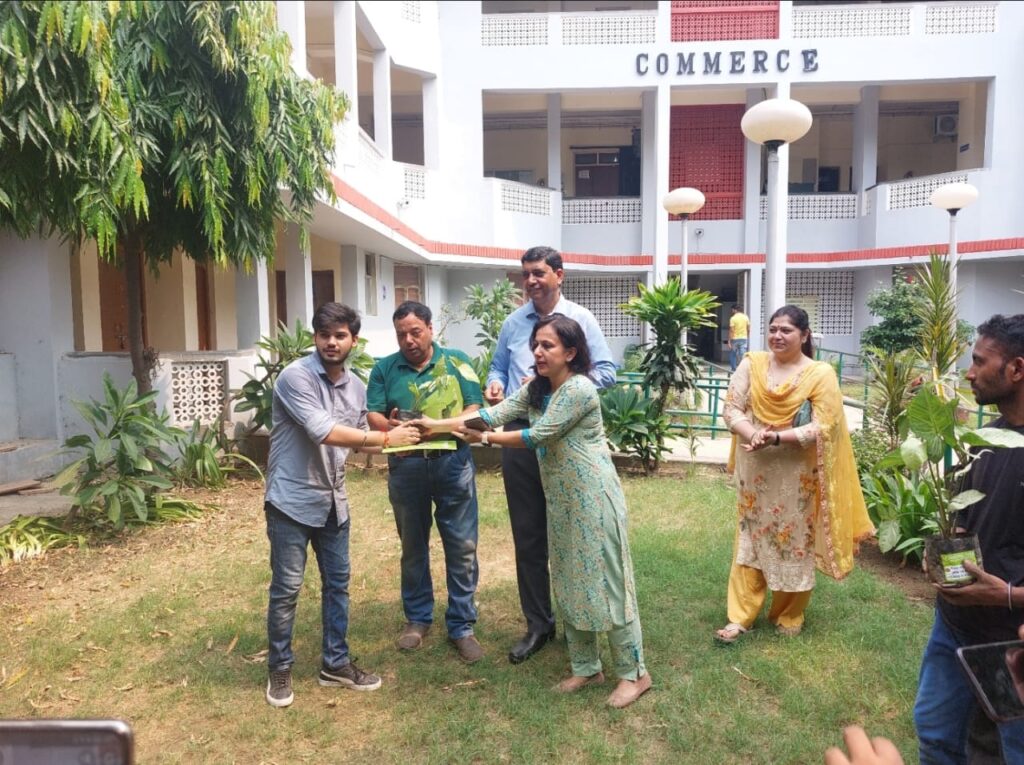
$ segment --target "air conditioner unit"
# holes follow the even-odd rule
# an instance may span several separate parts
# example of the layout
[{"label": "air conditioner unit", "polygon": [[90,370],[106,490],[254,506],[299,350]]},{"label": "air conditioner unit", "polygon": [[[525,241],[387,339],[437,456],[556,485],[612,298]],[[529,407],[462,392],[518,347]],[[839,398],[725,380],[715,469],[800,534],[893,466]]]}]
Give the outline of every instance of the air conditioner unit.
[{"label": "air conditioner unit", "polygon": [[958,115],[954,114],[936,115],[934,126],[934,136],[956,136],[958,132]]}]

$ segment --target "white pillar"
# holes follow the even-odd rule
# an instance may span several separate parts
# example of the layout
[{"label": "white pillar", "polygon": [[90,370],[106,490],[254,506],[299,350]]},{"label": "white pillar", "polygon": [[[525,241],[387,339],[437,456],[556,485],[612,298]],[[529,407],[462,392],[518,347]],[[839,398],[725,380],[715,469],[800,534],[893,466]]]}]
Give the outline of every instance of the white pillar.
[{"label": "white pillar", "polygon": [[270,334],[270,309],[267,265],[265,261],[259,261],[254,265],[252,274],[247,274],[241,269],[235,270],[235,288],[237,349],[255,348],[259,339]]},{"label": "white pillar", "polygon": [[[757,253],[761,251],[761,226],[760,215],[762,146],[752,141],[744,140],[744,185],[743,189],[744,231],[744,253]],[[762,89],[748,89],[746,95],[746,106],[748,110],[762,100]]]},{"label": "white pillar", "polygon": [[358,96],[358,66],[356,8],[355,0],[336,0],[333,4],[334,57],[335,65],[335,79],[336,87],[348,96],[350,106],[345,118],[336,128],[336,140],[340,152],[336,159],[336,168],[356,164],[359,119]]},{"label": "white pillar", "polygon": [[656,286],[666,283],[668,276],[668,216],[661,204],[661,200],[669,190],[670,108],[670,89],[668,85],[659,85],[656,89],[642,93],[642,136],[643,146],[641,151],[642,175],[642,252],[653,255],[652,284]]},{"label": "white pillar", "polygon": [[853,128],[852,189],[860,195],[877,182],[879,112],[879,86],[872,85],[861,88],[861,100],[854,109]]},{"label": "white pillar", "polygon": [[306,43],[305,2],[290,1],[288,2],[276,2],[276,8],[279,28],[287,34],[292,45],[291,60],[292,67],[299,73],[307,73],[306,60],[307,56]]},{"label": "white pillar", "polygon": [[308,243],[302,247],[298,226],[290,224],[285,226],[281,239],[281,247],[283,251],[286,276],[286,290],[287,322],[290,329],[294,328],[297,320],[305,326],[310,327],[313,310],[311,257]]},{"label": "white pillar", "polygon": [[561,93],[550,93],[547,98],[547,165],[548,169],[547,186],[558,191],[562,191],[561,164]]},{"label": "white pillar", "polygon": [[373,64],[373,100],[374,122],[374,142],[388,160],[393,158],[392,145],[392,122],[390,57],[386,49],[374,51]]},{"label": "white pillar", "polygon": [[363,264],[364,253],[362,249],[354,245],[341,245],[341,302],[358,311],[362,314],[365,309],[365,284]]},{"label": "white pillar", "polygon": [[439,78],[435,76],[423,80],[422,88],[423,108],[423,133],[424,167],[436,169],[441,166],[441,99]]},{"label": "white pillar", "polygon": [[762,350],[766,332],[762,320],[764,309],[762,305],[762,290],[763,268],[759,266],[754,266],[749,270],[747,293],[746,314],[750,320],[749,343],[749,350]]}]

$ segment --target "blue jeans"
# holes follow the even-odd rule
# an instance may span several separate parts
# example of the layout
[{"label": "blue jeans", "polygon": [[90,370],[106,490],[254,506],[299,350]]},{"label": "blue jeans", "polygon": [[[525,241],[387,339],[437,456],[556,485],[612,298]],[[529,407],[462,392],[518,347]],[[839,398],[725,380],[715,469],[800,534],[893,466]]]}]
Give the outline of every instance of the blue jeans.
[{"label": "blue jeans", "polygon": [[748,339],[744,339],[731,340],[730,361],[730,368],[734,372],[747,352],[748,346]]},{"label": "blue jeans", "polygon": [[429,459],[419,456],[389,457],[389,494],[402,547],[401,564],[401,592],[405,616],[408,622],[426,625],[432,624],[434,600],[429,555],[429,544],[433,509],[445,556],[448,602],[445,618],[449,637],[456,639],[472,634],[477,615],[474,601],[479,575],[476,551],[478,538],[478,508],[475,481],[475,468],[469,448],[461,448]]},{"label": "blue jeans", "polygon": [[[956,648],[967,644],[966,640],[948,627],[940,615],[936,613],[932,632],[922,659],[918,691],[913,713],[919,740],[921,765],[968,764],[967,740],[969,724],[978,707],[974,694],[956,656]],[[996,724],[1004,763],[1024,763],[1024,720]]]},{"label": "blue jeans", "polygon": [[271,559],[271,580],[267,621],[269,649],[268,668],[272,671],[290,668],[294,662],[291,641],[299,592],[303,582],[308,546],[312,546],[319,568],[322,586],[322,662],[327,669],[337,669],[351,662],[346,637],[348,621],[350,568],[349,543],[350,519],[338,526],[335,509],[331,511],[323,528],[311,527],[297,522],[267,502],[265,511]]}]

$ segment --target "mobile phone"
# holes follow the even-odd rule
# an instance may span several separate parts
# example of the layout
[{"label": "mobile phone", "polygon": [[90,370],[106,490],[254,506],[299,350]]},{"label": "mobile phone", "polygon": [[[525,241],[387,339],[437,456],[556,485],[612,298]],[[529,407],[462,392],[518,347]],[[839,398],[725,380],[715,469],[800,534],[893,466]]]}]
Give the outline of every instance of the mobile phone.
[{"label": "mobile phone", "polygon": [[132,731],[125,722],[118,720],[44,720],[0,720],[0,765],[132,765],[134,748]]},{"label": "mobile phone", "polygon": [[1024,718],[1024,641],[1017,640],[961,647],[957,649],[957,656],[985,713],[992,721],[1001,722]]},{"label": "mobile phone", "polygon": [[465,420],[463,423],[464,427],[479,431],[493,431],[493,428],[485,421],[480,417],[476,417]]}]

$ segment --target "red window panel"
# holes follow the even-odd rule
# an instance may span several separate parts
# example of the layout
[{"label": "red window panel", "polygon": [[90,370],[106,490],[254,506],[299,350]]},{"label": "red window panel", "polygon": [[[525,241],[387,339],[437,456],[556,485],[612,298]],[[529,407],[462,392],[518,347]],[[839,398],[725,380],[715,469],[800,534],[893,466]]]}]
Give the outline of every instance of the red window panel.
[{"label": "red window panel", "polygon": [[777,39],[779,35],[779,2],[771,0],[672,0],[671,15],[671,39],[676,42],[763,39]]},{"label": "red window panel", "polygon": [[670,136],[670,189],[681,187],[695,187],[705,195],[706,205],[693,216],[693,220],[737,220],[743,218],[744,138],[739,125],[746,107],[738,105],[723,105],[672,106],[671,111]]}]

